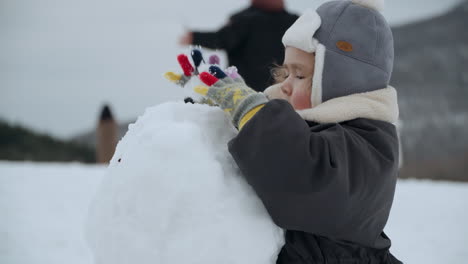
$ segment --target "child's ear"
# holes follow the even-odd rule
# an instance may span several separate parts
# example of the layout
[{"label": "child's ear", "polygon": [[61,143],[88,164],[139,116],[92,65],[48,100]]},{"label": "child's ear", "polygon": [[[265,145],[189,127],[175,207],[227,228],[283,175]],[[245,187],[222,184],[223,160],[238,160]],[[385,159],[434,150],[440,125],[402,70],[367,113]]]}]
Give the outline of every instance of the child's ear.
[{"label": "child's ear", "polygon": [[287,70],[286,67],[280,65],[274,64],[274,67],[270,69],[270,73],[272,78],[273,78],[275,84],[283,82],[286,78],[287,74]]}]

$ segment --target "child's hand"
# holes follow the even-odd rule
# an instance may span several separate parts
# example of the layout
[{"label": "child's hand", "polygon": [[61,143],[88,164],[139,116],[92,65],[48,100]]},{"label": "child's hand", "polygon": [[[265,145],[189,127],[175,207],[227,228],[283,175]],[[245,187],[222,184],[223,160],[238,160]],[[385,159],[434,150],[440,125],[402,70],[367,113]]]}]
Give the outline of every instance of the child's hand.
[{"label": "child's hand", "polygon": [[[187,82],[195,75],[199,75],[198,69],[202,63],[206,63],[205,62],[202,52],[199,48],[193,48],[191,51],[191,56],[194,67],[191,63],[187,55],[183,54],[177,55],[177,60],[183,71],[183,74],[180,74],[172,72],[166,72],[164,75],[165,78],[172,82],[184,87]],[[220,60],[218,55],[214,54],[209,57],[209,64],[214,66],[220,64]],[[233,74],[238,74],[234,66],[230,68],[235,70],[233,70]]]},{"label": "child's hand", "polygon": [[227,69],[229,76],[217,66],[210,66],[210,73],[206,72],[202,72],[199,76],[202,82],[209,86],[198,86],[194,88],[196,92],[210,99],[231,116],[233,124],[240,129],[249,119],[269,101],[263,93],[258,93],[246,85],[243,79],[231,68]]},{"label": "child's hand", "polygon": [[[181,54],[177,56],[177,60],[181,68],[182,68],[183,74],[180,74],[172,72],[166,72],[164,75],[165,78],[183,88],[190,80],[194,75],[198,75],[198,68],[202,62],[205,63],[201,50],[197,48],[193,48],[191,52],[191,57],[193,62],[195,66],[192,65],[187,55]],[[183,100],[187,103],[192,103],[207,104],[212,106],[216,104],[208,98],[203,98],[202,100],[195,102],[192,98],[188,97]],[[216,55],[211,55],[209,58],[209,64],[219,64],[219,57]]]}]

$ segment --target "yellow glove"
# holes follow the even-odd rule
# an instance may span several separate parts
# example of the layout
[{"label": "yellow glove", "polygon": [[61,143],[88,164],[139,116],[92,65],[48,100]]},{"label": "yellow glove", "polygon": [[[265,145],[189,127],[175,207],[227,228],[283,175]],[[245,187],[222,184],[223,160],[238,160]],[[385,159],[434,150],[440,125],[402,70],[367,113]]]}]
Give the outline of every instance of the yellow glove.
[{"label": "yellow glove", "polygon": [[211,66],[210,69],[211,74],[207,72],[204,72],[199,75],[200,79],[208,86],[198,86],[194,88],[196,92],[212,100],[231,117],[233,124],[240,129],[269,101],[263,93],[258,93],[246,85],[242,78],[238,74],[237,76],[233,75],[227,76],[218,66]]}]

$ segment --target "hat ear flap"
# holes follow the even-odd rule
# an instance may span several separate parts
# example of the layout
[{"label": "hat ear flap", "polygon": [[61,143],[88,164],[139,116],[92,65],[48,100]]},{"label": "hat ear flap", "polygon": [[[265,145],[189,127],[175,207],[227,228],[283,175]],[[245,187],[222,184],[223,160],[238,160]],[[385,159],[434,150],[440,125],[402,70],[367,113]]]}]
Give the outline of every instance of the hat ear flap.
[{"label": "hat ear flap", "polygon": [[311,53],[315,52],[318,42],[314,39],[314,35],[321,25],[321,18],[315,10],[308,9],[304,14],[300,16],[292,26],[287,30],[283,36],[282,40],[284,47],[288,46],[296,48],[306,52]]},{"label": "hat ear flap", "polygon": [[324,68],[326,48],[325,46],[319,43],[315,52],[315,58],[314,73],[312,83],[311,99],[311,103],[312,107],[319,105],[323,102],[323,88],[322,84]]}]

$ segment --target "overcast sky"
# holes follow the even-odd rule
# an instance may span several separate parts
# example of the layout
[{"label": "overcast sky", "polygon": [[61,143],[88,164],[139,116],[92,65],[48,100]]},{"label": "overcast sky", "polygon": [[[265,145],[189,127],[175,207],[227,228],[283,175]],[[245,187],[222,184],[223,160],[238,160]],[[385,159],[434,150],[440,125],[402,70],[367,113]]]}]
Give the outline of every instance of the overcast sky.
[{"label": "overcast sky", "polygon": [[[175,43],[185,28],[215,29],[223,24],[229,14],[247,5],[247,0],[225,1],[201,0],[197,1],[175,0],[168,1],[146,0],[0,0],[0,118],[63,138],[68,138],[94,128],[100,107],[106,102],[110,104],[119,121],[132,120],[143,112],[145,108],[168,100],[183,98],[182,90],[169,84],[161,76],[166,70],[178,70],[175,60],[176,54],[186,50]],[[384,14],[392,25],[399,25],[443,13],[462,0],[392,0],[387,2]],[[302,0],[291,0],[287,2],[289,10],[300,13],[307,7],[315,8],[324,1]]]}]

